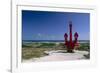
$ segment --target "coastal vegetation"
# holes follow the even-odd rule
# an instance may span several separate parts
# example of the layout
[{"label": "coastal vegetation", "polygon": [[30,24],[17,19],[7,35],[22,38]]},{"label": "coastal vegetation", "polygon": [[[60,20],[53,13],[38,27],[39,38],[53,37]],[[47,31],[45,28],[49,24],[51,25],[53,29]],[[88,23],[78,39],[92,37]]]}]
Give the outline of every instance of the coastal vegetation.
[{"label": "coastal vegetation", "polygon": [[[66,47],[65,47],[64,43],[60,42],[60,43],[51,42],[53,43],[49,42],[51,43],[47,42],[43,43],[39,42],[41,43],[37,42],[32,42],[34,43],[30,42],[32,43],[22,43],[22,60],[34,58],[38,58],[41,57],[48,55],[49,54],[45,53],[45,51],[49,51],[56,50],[54,51],[59,50],[66,50],[65,54],[66,53],[67,53]],[[89,53],[90,49],[90,44],[88,43],[80,43],[80,45],[76,50],[84,51],[88,51]],[[87,57],[85,58],[89,58],[90,54],[88,54],[83,56]]]}]

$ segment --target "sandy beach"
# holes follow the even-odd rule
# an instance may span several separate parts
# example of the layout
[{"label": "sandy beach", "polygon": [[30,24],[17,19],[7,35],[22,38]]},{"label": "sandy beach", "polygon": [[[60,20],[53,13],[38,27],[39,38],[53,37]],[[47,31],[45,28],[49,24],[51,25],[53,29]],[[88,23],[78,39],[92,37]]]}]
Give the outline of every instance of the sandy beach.
[{"label": "sandy beach", "polygon": [[38,58],[34,58],[27,60],[23,60],[24,63],[33,62],[41,62],[54,61],[61,61],[74,60],[86,59],[84,55],[87,55],[89,53],[86,51],[82,51],[74,50],[74,53],[63,53],[66,51],[62,50],[64,51],[60,50],[56,50],[58,51],[44,51],[49,54],[49,55],[42,57]]}]

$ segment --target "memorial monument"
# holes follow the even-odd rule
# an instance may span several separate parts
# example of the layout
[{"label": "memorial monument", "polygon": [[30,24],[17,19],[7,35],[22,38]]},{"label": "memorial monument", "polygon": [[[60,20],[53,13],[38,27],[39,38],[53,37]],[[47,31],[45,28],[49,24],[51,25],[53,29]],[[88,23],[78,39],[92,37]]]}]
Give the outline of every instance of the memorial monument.
[{"label": "memorial monument", "polygon": [[67,52],[71,53],[75,52],[73,50],[76,48],[74,47],[79,45],[78,42],[78,33],[76,31],[74,34],[74,40],[72,40],[72,22],[70,20],[69,25],[69,41],[68,38],[68,34],[66,32],[64,35],[65,40],[65,44],[67,51]]}]

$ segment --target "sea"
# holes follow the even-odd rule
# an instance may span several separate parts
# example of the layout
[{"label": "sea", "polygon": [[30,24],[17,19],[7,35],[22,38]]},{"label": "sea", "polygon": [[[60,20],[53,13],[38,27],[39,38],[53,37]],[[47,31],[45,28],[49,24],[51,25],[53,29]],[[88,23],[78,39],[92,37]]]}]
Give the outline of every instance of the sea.
[{"label": "sea", "polygon": [[[38,43],[47,42],[51,43],[49,42],[54,43],[61,42],[62,43],[65,41],[63,40],[22,40],[23,43],[32,43],[37,42]],[[91,41],[89,40],[80,40],[77,42],[82,43],[89,43]]]}]

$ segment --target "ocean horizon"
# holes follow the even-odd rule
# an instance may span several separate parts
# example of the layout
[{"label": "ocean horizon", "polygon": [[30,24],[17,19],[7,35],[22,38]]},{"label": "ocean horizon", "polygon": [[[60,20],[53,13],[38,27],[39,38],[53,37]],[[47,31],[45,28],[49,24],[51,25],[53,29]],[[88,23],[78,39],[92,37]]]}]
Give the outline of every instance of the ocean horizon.
[{"label": "ocean horizon", "polygon": [[[23,44],[25,42],[29,43],[28,42],[32,43],[30,42],[64,42],[66,40],[22,40]],[[84,43],[89,43],[91,41],[89,40],[80,40],[77,42]]]}]

